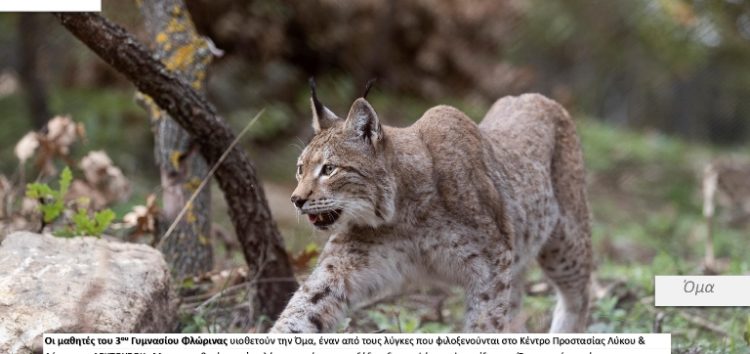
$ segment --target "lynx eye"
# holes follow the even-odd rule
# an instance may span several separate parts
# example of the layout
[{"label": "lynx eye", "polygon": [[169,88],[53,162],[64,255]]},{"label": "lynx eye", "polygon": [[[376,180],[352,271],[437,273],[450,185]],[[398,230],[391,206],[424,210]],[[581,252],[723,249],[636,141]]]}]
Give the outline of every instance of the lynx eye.
[{"label": "lynx eye", "polygon": [[333,165],[330,164],[326,164],[322,166],[320,174],[323,176],[328,176],[332,174],[336,167]]},{"label": "lynx eye", "polygon": [[302,165],[298,165],[297,168],[296,173],[297,175],[301,175],[302,173]]}]

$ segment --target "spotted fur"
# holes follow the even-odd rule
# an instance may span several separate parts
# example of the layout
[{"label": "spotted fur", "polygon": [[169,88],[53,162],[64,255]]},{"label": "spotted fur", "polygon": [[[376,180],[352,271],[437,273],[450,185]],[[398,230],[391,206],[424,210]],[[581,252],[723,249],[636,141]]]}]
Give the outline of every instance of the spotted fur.
[{"label": "spotted fur", "polygon": [[419,280],[442,280],[463,286],[466,291],[465,331],[506,332],[520,308],[526,267],[536,259],[557,290],[558,297],[550,332],[581,332],[586,328],[591,261],[589,214],[585,193],[582,156],[573,122],[562,106],[538,94],[498,99],[478,126],[455,107],[436,106],[408,128],[382,126],[375,111],[363,97],[355,101],[345,120],[334,115],[329,109],[313,106],[314,137],[298,158],[298,185],[292,197],[302,213],[315,220],[318,213],[335,212],[335,223],[320,227],[333,231],[319,258],[318,265],[296,293],[273,327],[271,332],[321,332],[333,330],[349,309],[394,293]]}]

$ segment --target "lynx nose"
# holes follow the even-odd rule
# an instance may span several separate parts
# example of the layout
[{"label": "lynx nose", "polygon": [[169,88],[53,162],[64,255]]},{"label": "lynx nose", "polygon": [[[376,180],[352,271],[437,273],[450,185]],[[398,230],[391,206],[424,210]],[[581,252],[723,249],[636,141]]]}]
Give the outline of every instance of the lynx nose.
[{"label": "lynx nose", "polygon": [[305,203],[307,200],[295,195],[291,197],[291,202],[298,208],[302,208],[302,207]]}]

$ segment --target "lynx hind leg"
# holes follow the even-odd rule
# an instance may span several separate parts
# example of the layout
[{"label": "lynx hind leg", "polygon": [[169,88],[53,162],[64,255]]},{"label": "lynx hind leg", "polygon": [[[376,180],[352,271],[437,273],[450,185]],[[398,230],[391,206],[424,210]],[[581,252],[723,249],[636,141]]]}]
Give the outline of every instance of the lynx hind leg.
[{"label": "lynx hind leg", "polygon": [[588,317],[590,278],[592,266],[590,236],[588,225],[577,225],[563,218],[558,224],[554,232],[543,247],[538,257],[539,262],[544,272],[554,285],[557,295],[557,302],[554,312],[550,332],[555,333],[579,333],[585,331]]},{"label": "lynx hind leg", "polygon": [[487,260],[474,265],[481,275],[476,277],[467,289],[466,301],[465,332],[471,332],[500,333],[509,331],[510,317],[511,281],[510,272],[511,257],[510,252],[502,252],[492,261]]}]

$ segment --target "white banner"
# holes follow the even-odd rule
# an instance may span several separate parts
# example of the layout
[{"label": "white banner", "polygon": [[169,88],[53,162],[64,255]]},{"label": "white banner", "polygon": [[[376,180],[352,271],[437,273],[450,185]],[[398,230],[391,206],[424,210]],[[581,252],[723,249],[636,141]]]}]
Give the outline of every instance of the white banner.
[{"label": "white banner", "polygon": [[282,335],[268,334],[44,334],[44,353],[55,354],[114,354],[137,353],[162,354],[305,354],[331,353],[346,354],[461,354],[513,353],[534,354],[550,353],[583,354],[669,354],[671,350],[671,334],[665,334],[286,334]]},{"label": "white banner", "polygon": [[735,307],[750,306],[750,276],[741,276],[737,275],[729,276],[655,276],[655,306],[679,307],[683,306],[696,307],[706,306],[711,307]]},{"label": "white banner", "polygon": [[0,12],[97,12],[101,11],[101,0],[0,0]]}]

